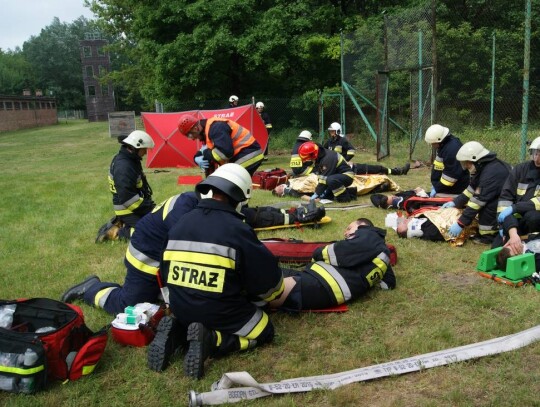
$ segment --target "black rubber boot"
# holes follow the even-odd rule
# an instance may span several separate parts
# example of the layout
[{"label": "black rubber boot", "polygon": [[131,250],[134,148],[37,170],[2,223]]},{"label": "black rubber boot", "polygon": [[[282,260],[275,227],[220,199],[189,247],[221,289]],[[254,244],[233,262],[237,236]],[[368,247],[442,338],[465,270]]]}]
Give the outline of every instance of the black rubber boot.
[{"label": "black rubber boot", "polygon": [[204,363],[217,349],[215,336],[214,332],[208,329],[201,323],[193,323],[188,326],[187,337],[189,347],[184,360],[184,372],[186,376],[197,379],[201,379],[204,375]]},{"label": "black rubber boot", "polygon": [[67,303],[71,303],[76,300],[82,300],[87,290],[94,285],[101,282],[101,280],[97,276],[93,275],[84,280],[84,281],[78,284],[73,286],[64,292],[61,298],[61,301]]},{"label": "black rubber boot", "polygon": [[158,325],[156,334],[153,340],[148,347],[147,360],[148,368],[154,371],[160,372],[164,370],[168,367],[173,356],[181,352],[187,346],[186,331],[174,317],[170,316],[164,316],[160,321]]},{"label": "black rubber boot", "polygon": [[303,206],[296,209],[294,214],[291,214],[294,216],[295,220],[301,223],[312,222],[317,221],[321,219],[325,216],[325,210],[324,206],[317,207],[315,201],[311,201],[307,206]]},{"label": "black rubber boot", "polygon": [[406,163],[403,167],[400,168],[396,167],[392,169],[391,170],[391,174],[399,176],[400,175],[407,175],[408,172],[410,168],[410,163]]}]

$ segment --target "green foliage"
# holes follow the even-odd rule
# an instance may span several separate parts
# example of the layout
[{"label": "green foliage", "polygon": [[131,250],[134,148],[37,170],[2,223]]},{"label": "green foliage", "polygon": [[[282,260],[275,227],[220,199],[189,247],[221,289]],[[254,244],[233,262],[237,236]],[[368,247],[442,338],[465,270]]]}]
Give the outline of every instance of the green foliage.
[{"label": "green foliage", "polygon": [[0,94],[9,95],[21,95],[23,89],[32,87],[35,83],[34,73],[30,65],[19,48],[14,51],[9,51],[5,52],[0,49]]},{"label": "green foliage", "polygon": [[41,88],[48,95],[50,91],[57,98],[60,109],[85,109],[84,91],[80,58],[80,48],[79,41],[84,38],[84,33],[92,29],[92,24],[83,16],[71,23],[62,23],[56,16],[50,25],[44,28],[38,36],[33,36],[23,44],[23,52],[28,64],[31,65],[36,77],[34,86]]}]

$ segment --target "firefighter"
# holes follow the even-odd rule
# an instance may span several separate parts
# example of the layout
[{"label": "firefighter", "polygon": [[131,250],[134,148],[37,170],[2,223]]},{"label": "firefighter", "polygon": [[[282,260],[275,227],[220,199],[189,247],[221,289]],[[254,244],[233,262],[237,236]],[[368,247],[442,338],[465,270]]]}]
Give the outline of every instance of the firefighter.
[{"label": "firefighter", "polygon": [[432,187],[430,193],[430,197],[434,197],[437,193],[452,194],[459,194],[469,186],[469,173],[462,168],[456,157],[457,152],[463,146],[459,138],[451,134],[449,129],[438,124],[434,124],[427,129],[425,135],[425,141],[436,149],[436,155],[431,173],[431,181]]},{"label": "firefighter", "polygon": [[303,163],[308,163],[314,167],[314,171],[318,176],[318,183],[313,194],[310,198],[311,200],[318,199],[322,197],[329,199],[333,198],[339,202],[349,202],[356,198],[356,188],[349,188],[353,181],[354,177],[354,173],[341,154],[331,150],[326,149],[316,143],[309,141],[300,146],[298,152]]},{"label": "firefighter", "polygon": [[179,118],[178,127],[181,134],[193,140],[198,140],[204,143],[207,147],[201,153],[203,158],[211,169],[229,162],[238,164],[245,168],[252,176],[262,162],[264,158],[263,152],[260,145],[248,130],[231,120],[215,117],[200,120],[191,114],[184,114]]},{"label": "firefighter", "polygon": [[[540,231],[540,137],[536,137],[531,143],[529,149],[531,156],[531,160],[517,165],[512,169],[503,187],[499,198],[497,211],[499,212],[498,221],[502,226],[502,233],[508,238],[508,232],[511,227],[516,227],[519,236]],[[503,245],[503,239],[499,236],[493,244],[493,248]],[[509,219],[512,214],[515,219]]]},{"label": "firefighter", "polygon": [[497,202],[503,186],[510,172],[511,166],[498,158],[496,154],[488,150],[481,144],[475,141],[471,141],[464,144],[457,153],[456,157],[463,167],[467,169],[471,176],[469,186],[459,195],[452,200],[442,206],[445,207],[456,207],[463,210],[461,216],[450,226],[449,235],[453,237],[459,236],[464,227],[469,226],[476,217],[478,217],[479,231],[479,236],[472,239],[475,243],[491,244],[498,231],[497,214]]},{"label": "firefighter", "polygon": [[103,282],[96,276],[91,276],[81,283],[70,288],[63,294],[61,301],[70,303],[77,299],[81,299],[90,305],[100,308],[111,314],[116,314],[124,311],[125,307],[144,302],[157,302],[160,290],[157,278],[157,274],[167,236],[169,231],[179,218],[196,207],[198,200],[194,192],[186,192],[172,197],[155,207],[152,212],[140,220],[131,238],[125,255],[124,262],[126,269],[126,275],[123,287],[115,283]]},{"label": "firefighter", "polygon": [[239,98],[235,95],[231,95],[229,98],[229,108],[234,108],[238,107]]},{"label": "firefighter", "polygon": [[306,142],[312,140],[312,133],[307,130],[302,130],[298,136],[294,145],[291,153],[290,166],[292,171],[295,176],[302,176],[309,175],[313,169],[313,165],[308,163],[303,162],[298,154],[298,150],[301,145]]},{"label": "firefighter", "polygon": [[186,330],[188,347],[184,362],[184,371],[187,376],[199,379],[204,375],[204,361],[210,357],[222,356],[234,351],[249,349],[273,341],[274,327],[261,307],[280,296],[284,290],[283,276],[275,257],[258,239],[253,230],[243,222],[243,216],[240,211],[250,198],[252,185],[249,173],[241,165],[229,163],[217,168],[215,172],[197,185],[195,190],[201,199],[196,209],[181,218],[169,233],[169,239],[163,255],[160,273],[169,290],[170,307],[179,325],[170,329],[182,337]]},{"label": "firefighter", "polygon": [[269,143],[269,139],[270,133],[273,127],[272,126],[271,120],[269,115],[265,110],[265,106],[263,102],[260,101],[256,103],[256,109],[260,116],[267,130],[268,138],[267,144],[264,153],[264,158],[265,162],[267,160]]},{"label": "firefighter", "polygon": [[345,239],[316,249],[313,254],[313,262],[306,266],[303,271],[283,270],[285,278],[285,292],[280,298],[270,303],[270,308],[279,308],[290,311],[323,309],[339,305],[356,299],[372,288],[379,286],[384,289],[393,289],[396,285],[396,279],[390,263],[390,252],[385,242],[386,231],[374,226],[370,219],[360,218],[349,224],[344,234]]},{"label": "firefighter", "polygon": [[340,124],[336,122],[332,122],[328,129],[327,129],[330,137],[323,145],[324,148],[335,151],[340,154],[344,157],[347,162],[351,161],[354,157],[356,151],[355,149],[342,132],[342,129]]},{"label": "firefighter", "polygon": [[115,213],[115,217],[101,227],[96,238],[96,242],[102,242],[106,240],[129,239],[133,228],[140,219],[154,208],[155,204],[152,198],[152,190],[143,171],[141,161],[149,149],[154,147],[154,141],[145,131],[135,130],[122,140],[120,150],[111,162],[108,179]]}]

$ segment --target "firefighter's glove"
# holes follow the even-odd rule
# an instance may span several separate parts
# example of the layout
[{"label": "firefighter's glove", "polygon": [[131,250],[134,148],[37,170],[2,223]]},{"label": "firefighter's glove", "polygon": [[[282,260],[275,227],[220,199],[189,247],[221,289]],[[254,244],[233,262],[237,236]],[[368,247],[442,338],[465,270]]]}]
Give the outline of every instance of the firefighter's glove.
[{"label": "firefighter's glove", "polygon": [[454,202],[453,201],[449,201],[442,205],[442,208],[452,208],[456,206]]},{"label": "firefighter's glove", "polygon": [[197,165],[203,170],[209,168],[209,161],[205,160],[203,156],[202,155],[201,156],[197,156],[194,160]]},{"label": "firefighter's glove", "polygon": [[502,224],[507,216],[508,216],[513,214],[513,210],[512,206],[510,206],[501,211],[498,217],[498,220],[499,224]]},{"label": "firefighter's glove", "polygon": [[459,236],[463,229],[457,222],[454,222],[450,227],[448,231],[448,233],[451,237],[455,237],[454,238]]},{"label": "firefighter's glove", "polygon": [[430,195],[428,196],[433,197],[435,196],[437,192],[433,186],[431,189]]}]

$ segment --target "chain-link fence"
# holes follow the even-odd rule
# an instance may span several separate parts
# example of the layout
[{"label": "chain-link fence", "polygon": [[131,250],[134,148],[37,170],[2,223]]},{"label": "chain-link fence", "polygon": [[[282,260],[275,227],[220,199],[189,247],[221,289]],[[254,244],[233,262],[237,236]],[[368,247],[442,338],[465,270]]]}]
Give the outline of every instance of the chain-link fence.
[{"label": "chain-link fence", "polygon": [[[379,151],[388,136],[388,149],[404,148],[408,137],[409,157],[423,160],[431,156],[431,149],[423,140],[423,134],[431,123],[440,123],[450,128],[463,142],[477,140],[498,153],[500,157],[514,164],[520,161],[522,146],[522,127],[524,28],[518,24],[510,31],[501,31],[493,20],[493,27],[472,28],[470,24],[455,17],[452,24],[442,21],[436,22],[436,1],[427,0],[422,6],[395,14],[385,15],[378,25],[371,23],[353,33],[343,35],[342,46],[343,94],[347,97],[343,104],[346,132],[361,145],[378,153],[378,157],[385,156]],[[533,66],[529,73],[530,90],[528,100],[528,140],[536,138],[540,116],[540,71]],[[325,117],[331,116],[340,117],[336,110],[337,97],[332,103],[325,102],[323,109]],[[531,55],[538,53],[540,44],[533,42],[530,46]]]}]

